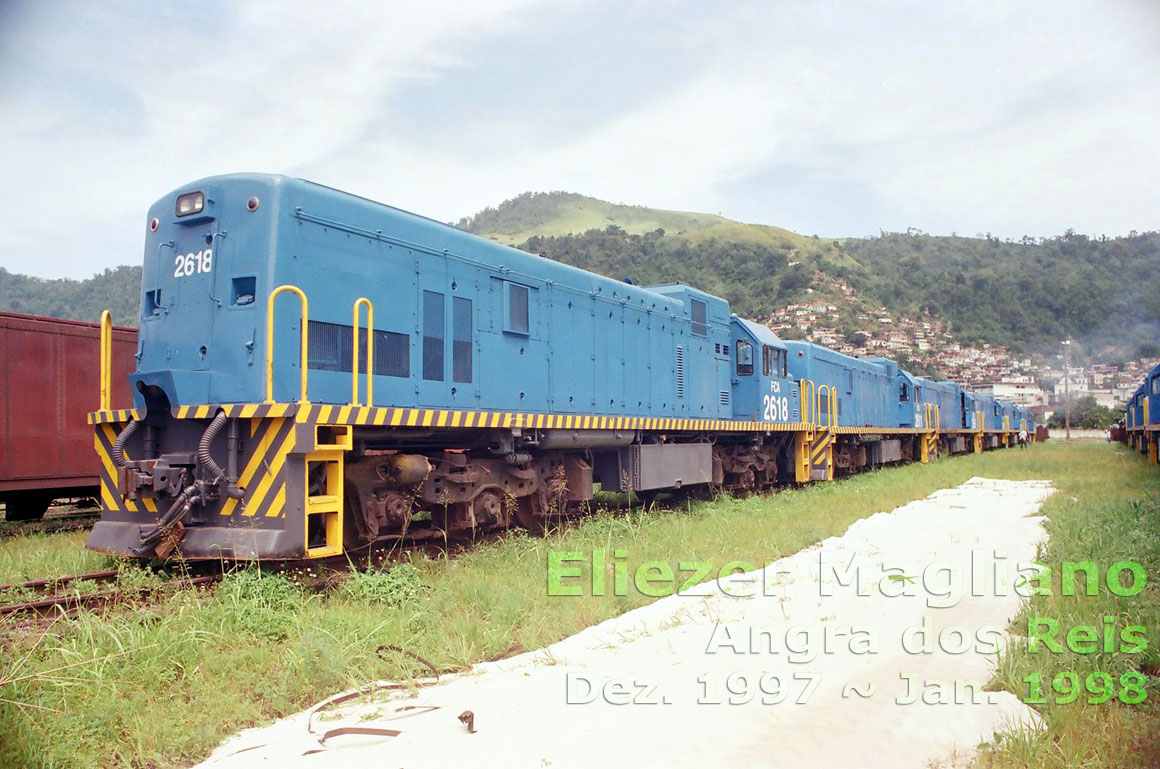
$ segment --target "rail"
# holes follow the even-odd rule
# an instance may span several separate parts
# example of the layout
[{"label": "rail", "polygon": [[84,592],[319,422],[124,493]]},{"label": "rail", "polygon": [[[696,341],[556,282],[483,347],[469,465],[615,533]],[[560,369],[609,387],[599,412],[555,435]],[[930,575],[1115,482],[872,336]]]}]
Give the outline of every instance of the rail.
[{"label": "rail", "polygon": [[111,409],[112,377],[112,322],[110,310],[103,310],[100,319],[100,361],[99,365],[100,375],[99,411],[107,411]]},{"label": "rail", "polygon": [[[188,574],[154,585],[138,587],[126,587],[118,586],[108,590],[84,592],[70,588],[73,583],[116,583],[120,574],[117,569],[83,574],[31,581],[18,585],[7,585],[0,588],[0,592],[17,591],[24,594],[33,594],[28,601],[0,606],[0,618],[8,615],[66,611],[86,606],[106,605],[175,587],[187,588],[204,586],[220,580],[221,574],[210,574],[195,576]],[[46,592],[50,594],[35,597],[36,592]]]},{"label": "rail", "polygon": [[352,405],[363,405],[359,399],[360,347],[359,334],[361,330],[360,321],[360,307],[366,306],[366,353],[367,365],[365,390],[366,388],[366,406],[373,406],[373,364],[374,360],[373,351],[373,306],[370,300],[365,297],[361,297],[355,301],[353,309],[353,330],[352,397]]},{"label": "rail", "polygon": [[301,313],[300,366],[301,372],[300,403],[309,403],[307,396],[307,372],[308,318],[308,300],[304,292],[296,286],[285,284],[274,289],[268,297],[267,308],[266,351],[265,361],[266,369],[266,403],[274,403],[273,393],[274,331],[274,316],[275,300],[280,293],[289,292],[296,294],[300,298]]}]

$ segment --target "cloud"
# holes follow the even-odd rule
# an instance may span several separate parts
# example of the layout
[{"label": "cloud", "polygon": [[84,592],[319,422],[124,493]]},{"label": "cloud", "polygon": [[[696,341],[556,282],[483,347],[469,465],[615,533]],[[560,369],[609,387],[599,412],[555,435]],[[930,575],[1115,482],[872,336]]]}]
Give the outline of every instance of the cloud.
[{"label": "cloud", "polygon": [[1049,234],[1068,229],[1113,234],[1159,227],[1160,194],[1150,180],[1160,168],[1160,150],[1151,134],[1160,120],[1160,56],[1152,38],[1160,13],[1153,4],[1020,2],[987,4],[751,2],[713,8],[679,2],[643,6],[504,0],[495,2],[407,4],[227,2],[141,8],[126,3],[16,4],[5,11],[0,72],[0,267],[47,276],[82,276],[107,266],[139,261],[144,212],[155,198],[190,180],[217,173],[253,170],[299,175],[443,220],[453,220],[528,189],[568,189],[623,202],[711,212],[835,237],[916,226],[931,232]]},{"label": "cloud", "polygon": [[[7,147],[0,194],[2,262],[9,269],[47,275],[81,275],[111,264],[135,262],[144,214],[150,202],[176,186],[207,175],[245,170],[296,171],[348,146],[367,131],[370,119],[395,88],[431,81],[464,64],[459,44],[518,27],[518,14],[529,2],[513,0],[486,4],[430,3],[415,7],[342,3],[297,5],[254,2],[219,8],[220,18],[195,20],[133,15],[109,5],[78,5],[73,16],[57,8],[31,11],[21,20],[22,50],[15,50],[0,78],[5,87],[0,96],[0,146]],[[60,17],[70,17],[71,25],[57,30]],[[30,67],[21,84],[20,67]]]}]

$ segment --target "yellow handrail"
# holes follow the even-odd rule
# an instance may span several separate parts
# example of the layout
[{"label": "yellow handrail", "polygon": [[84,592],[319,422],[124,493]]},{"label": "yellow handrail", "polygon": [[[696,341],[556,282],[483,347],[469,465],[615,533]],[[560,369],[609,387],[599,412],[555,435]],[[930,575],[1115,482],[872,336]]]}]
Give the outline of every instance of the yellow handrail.
[{"label": "yellow handrail", "polygon": [[352,399],[352,405],[362,405],[359,400],[359,362],[360,352],[359,333],[361,329],[359,319],[361,306],[366,306],[367,360],[366,383],[366,406],[373,406],[373,306],[370,300],[365,297],[361,297],[355,301],[353,309],[353,332]]},{"label": "yellow handrail", "polygon": [[937,431],[941,425],[941,414],[940,405],[933,403],[926,403],[926,429],[930,431]]},{"label": "yellow handrail", "polygon": [[828,391],[826,413],[828,422],[827,427],[831,428],[836,425],[836,388],[831,385],[823,385],[817,386],[815,398],[815,418],[819,421],[815,422],[815,426],[820,426],[821,403],[821,395],[823,390]]},{"label": "yellow handrail", "polygon": [[308,299],[302,290],[293,285],[285,284],[278,287],[269,295],[267,306],[266,361],[266,403],[273,403],[273,359],[274,313],[275,299],[280,294],[287,291],[295,294],[299,297],[301,306],[301,335],[300,346],[301,390],[299,402],[304,403],[309,403],[307,396],[307,356],[308,334]]},{"label": "yellow handrail", "polygon": [[808,425],[813,426],[816,415],[812,411],[814,392],[815,385],[812,380],[806,379],[799,380],[800,392],[801,416],[801,421]]},{"label": "yellow handrail", "polygon": [[100,321],[100,397],[99,410],[106,411],[111,409],[112,367],[112,323],[110,311],[102,310]]}]

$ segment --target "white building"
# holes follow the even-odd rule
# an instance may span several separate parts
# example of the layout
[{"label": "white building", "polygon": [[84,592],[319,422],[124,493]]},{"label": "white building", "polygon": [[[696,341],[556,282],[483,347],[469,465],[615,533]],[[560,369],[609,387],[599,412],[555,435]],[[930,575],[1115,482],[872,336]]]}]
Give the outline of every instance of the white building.
[{"label": "white building", "polygon": [[981,392],[993,395],[995,398],[1011,402],[1019,406],[1026,407],[1038,405],[1045,405],[1049,402],[1048,394],[1032,381],[1027,377],[1002,378],[999,382],[985,385],[981,388]]}]

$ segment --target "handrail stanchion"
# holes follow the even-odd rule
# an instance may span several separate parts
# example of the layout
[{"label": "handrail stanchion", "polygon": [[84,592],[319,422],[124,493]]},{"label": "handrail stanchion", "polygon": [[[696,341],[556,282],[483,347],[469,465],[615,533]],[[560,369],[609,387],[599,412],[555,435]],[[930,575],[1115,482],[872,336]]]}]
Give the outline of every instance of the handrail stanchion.
[{"label": "handrail stanchion", "polygon": [[290,292],[295,294],[300,298],[301,314],[300,364],[301,370],[300,403],[308,403],[307,394],[307,369],[308,321],[308,300],[304,292],[296,286],[285,284],[274,289],[268,297],[267,308],[266,351],[266,403],[274,403],[273,392],[273,355],[274,333],[274,310],[276,297],[283,292]]},{"label": "handrail stanchion", "polygon": [[818,383],[810,378],[810,429],[818,429]]},{"label": "handrail stanchion", "polygon": [[366,406],[373,406],[373,306],[370,300],[365,297],[361,297],[355,301],[353,309],[353,331],[352,400],[352,405],[362,405],[359,399],[360,348],[359,335],[361,328],[359,320],[361,306],[366,306],[367,363],[366,380]]},{"label": "handrail stanchion", "polygon": [[109,310],[103,310],[100,319],[100,356],[99,361],[100,375],[99,410],[106,411],[111,410],[112,362],[112,325],[111,314]]},{"label": "handrail stanchion", "polygon": [[827,391],[826,412],[827,428],[833,428],[836,421],[836,406],[835,402],[836,388],[831,385],[822,385],[817,386],[815,401],[815,412],[816,426],[821,426],[821,396],[823,391]]},{"label": "handrail stanchion", "polygon": [[812,429],[816,426],[816,411],[814,411],[815,385],[812,380],[803,378],[800,382],[800,392],[802,416],[802,422]]}]

